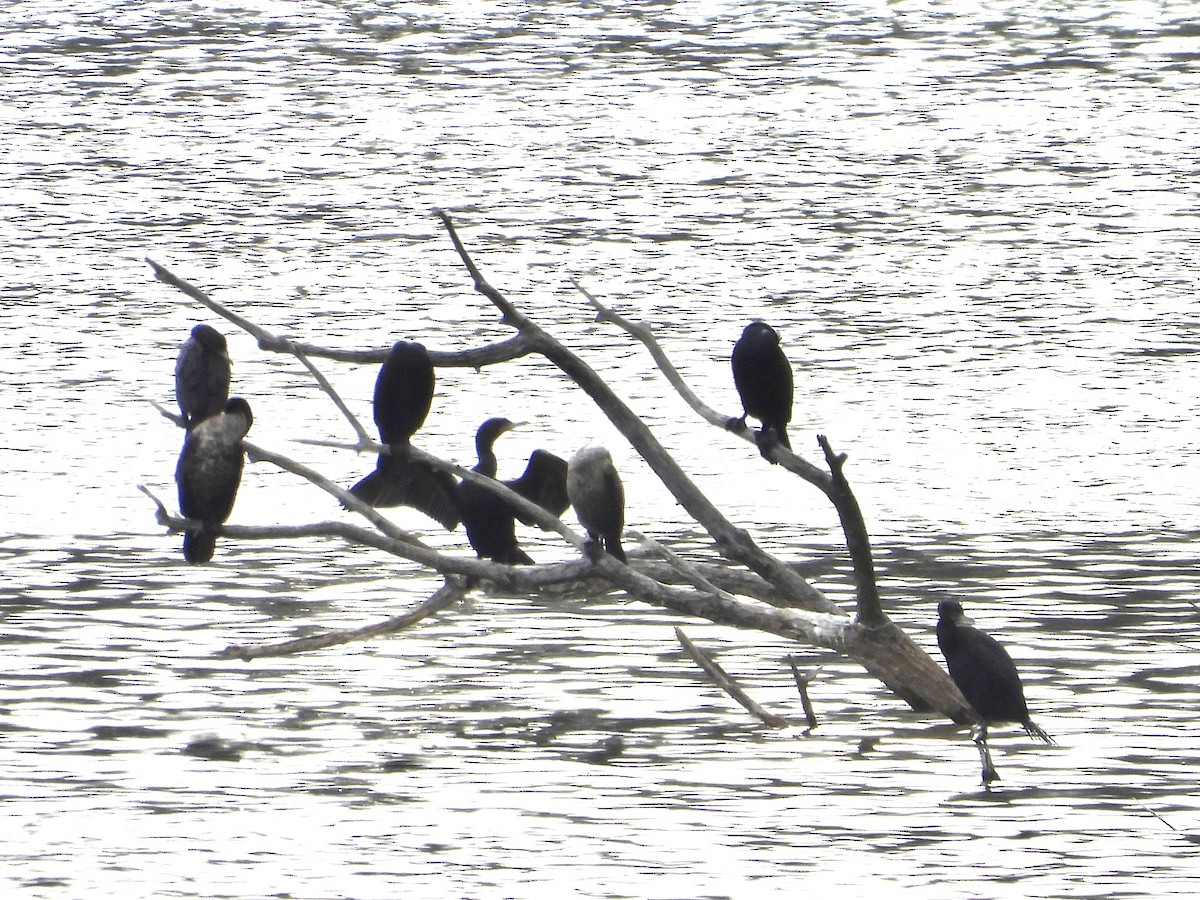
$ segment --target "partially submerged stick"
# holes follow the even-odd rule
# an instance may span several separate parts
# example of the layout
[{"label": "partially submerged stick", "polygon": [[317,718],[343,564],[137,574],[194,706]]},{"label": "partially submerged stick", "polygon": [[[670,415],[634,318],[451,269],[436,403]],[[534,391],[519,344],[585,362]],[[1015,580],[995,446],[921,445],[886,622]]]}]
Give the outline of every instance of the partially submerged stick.
[{"label": "partially submerged stick", "polygon": [[292,640],[262,645],[230,645],[218,654],[219,658],[247,661],[259,658],[284,656],[321,649],[354,641],[367,640],[401,631],[463,599],[468,591],[465,579],[450,576],[436,592],[420,604],[407,612],[378,623],[354,629],[337,630]]},{"label": "partially submerged stick", "polygon": [[722,668],[719,664],[693,643],[680,628],[676,627],[675,634],[680,643],[693,660],[709,675],[718,686],[737,702],[771,728],[786,728],[790,723],[785,719],[767,711],[752,699],[748,695]]}]

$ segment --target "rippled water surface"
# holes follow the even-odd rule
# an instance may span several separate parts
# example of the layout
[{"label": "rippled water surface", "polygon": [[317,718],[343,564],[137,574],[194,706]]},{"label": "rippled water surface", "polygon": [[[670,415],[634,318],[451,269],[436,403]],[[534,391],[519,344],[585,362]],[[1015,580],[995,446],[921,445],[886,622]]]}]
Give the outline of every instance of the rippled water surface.
[{"label": "rippled water surface", "polygon": [[[1196,559],[1200,481],[1191,472],[1200,385],[1196,371],[1200,34],[1191,3],[776,3],[255,2],[217,7],[164,1],[26,2],[0,10],[0,205],[0,372],[9,411],[0,445],[0,602],[8,676],[0,681],[0,883],[27,897],[513,897],[748,897],[818,888],[850,897],[1154,897],[1194,894],[1198,878]],[[407,563],[331,541],[221,542],[213,566],[188,568],[138,484],[171,502],[179,436],[149,402],[170,404],[176,347],[194,321],[213,321],[229,334],[236,388],[255,408],[254,438],[348,483],[372,462],[295,439],[352,437],[298,363],[274,357],[151,276],[149,256],[276,332],[339,348],[381,347],[409,335],[438,350],[474,347],[509,335],[461,267],[432,209],[450,209],[487,278],[607,376],[728,515],[842,601],[851,594],[834,515],[818,494],[691,415],[622,333],[594,322],[571,277],[623,312],[648,318],[691,385],[714,407],[737,413],[727,353],[748,318],[763,316],[779,328],[797,375],[793,445],[809,455],[820,432],[848,455],[892,615],[940,661],[931,633],[937,600],[954,595],[1013,651],[1037,719],[1060,743],[1047,749],[999,728],[992,743],[1004,781],[984,793],[966,732],[906,709],[852,663],[775,638],[690,622],[622,600],[558,601],[479,595],[402,635],[301,656],[239,664],[215,658],[223,647],[375,622],[428,597],[438,583]],[[500,445],[502,474],[514,473],[535,445],[565,454],[592,437],[611,445],[629,489],[629,524],[695,554],[708,544],[582,395],[546,364],[526,360],[483,371],[444,369],[422,446],[466,461],[475,424],[491,413],[529,422]],[[703,679],[674,642],[680,623],[763,703],[797,721],[803,716],[785,657],[826,666],[812,689],[820,727],[764,730]],[[340,517],[325,495],[261,463],[248,467],[233,522],[255,524]],[[373,367],[322,364],[358,414],[368,418]],[[395,518],[459,553],[463,542],[403,510]],[[525,543],[537,559],[570,558],[562,544],[530,533]]]}]

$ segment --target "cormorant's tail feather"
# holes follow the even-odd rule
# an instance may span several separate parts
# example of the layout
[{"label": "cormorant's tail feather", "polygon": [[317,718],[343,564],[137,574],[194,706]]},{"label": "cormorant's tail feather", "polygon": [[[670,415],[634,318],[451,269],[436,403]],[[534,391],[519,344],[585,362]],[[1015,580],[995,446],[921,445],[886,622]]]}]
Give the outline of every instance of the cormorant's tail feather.
[{"label": "cormorant's tail feather", "polygon": [[504,563],[510,565],[535,565],[534,561],[524,550],[519,547],[515,547],[510,551],[493,557],[494,561]]},{"label": "cormorant's tail feather", "polygon": [[618,537],[605,538],[604,545],[606,552],[623,563],[628,562],[625,553]]},{"label": "cormorant's tail feather", "polygon": [[1044,743],[1053,745],[1055,742],[1041,727],[1037,725],[1031,720],[1025,720],[1022,724],[1028,735]]},{"label": "cormorant's tail feather", "polygon": [[209,562],[214,555],[216,542],[216,534],[209,531],[190,531],[184,533],[183,548],[185,558],[189,563],[194,564]]},{"label": "cormorant's tail feather", "polygon": [[378,502],[384,486],[384,482],[379,470],[376,469],[349,488],[349,493],[365,503],[372,506],[385,505]]}]

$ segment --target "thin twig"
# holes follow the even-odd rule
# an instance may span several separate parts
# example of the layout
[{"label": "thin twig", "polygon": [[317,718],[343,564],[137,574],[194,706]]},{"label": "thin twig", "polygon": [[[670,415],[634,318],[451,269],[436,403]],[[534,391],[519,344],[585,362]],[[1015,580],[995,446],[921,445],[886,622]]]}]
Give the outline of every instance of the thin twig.
[{"label": "thin twig", "polygon": [[779,728],[788,727],[789,721],[766,710],[748,696],[744,690],[709,656],[692,642],[680,628],[676,626],[675,633],[680,643],[691,657],[714,681],[717,685],[738,703],[770,727]]},{"label": "thin twig", "polygon": [[669,548],[657,541],[637,531],[630,531],[631,535],[645,546],[662,557],[677,572],[689,583],[700,590],[708,592],[726,601],[736,602],[736,597],[715,585],[694,565],[680,557]]},{"label": "thin twig", "polygon": [[363,449],[374,443],[367,431],[323,374],[318,369],[309,359],[308,355],[297,347],[293,346],[292,353],[306,368],[314,378],[322,390],[331,400],[347,420],[358,437],[358,449]]}]

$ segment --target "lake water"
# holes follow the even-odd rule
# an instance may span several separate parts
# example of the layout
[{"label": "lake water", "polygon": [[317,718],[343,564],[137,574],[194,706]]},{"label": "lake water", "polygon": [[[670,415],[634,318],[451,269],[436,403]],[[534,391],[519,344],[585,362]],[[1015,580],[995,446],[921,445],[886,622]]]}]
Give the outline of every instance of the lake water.
[{"label": "lake water", "polygon": [[[0,448],[0,602],[8,676],[0,681],[0,884],[19,897],[478,897],[683,898],[791,895],[803,885],[843,897],[1156,897],[1194,894],[1200,884],[1196,603],[1200,486],[1192,465],[1197,417],[1200,32],[1192,4],[1165,2],[486,2],[25,3],[1,11],[0,372],[8,414]],[[339,348],[383,347],[406,336],[449,351],[509,336],[461,266],[432,209],[447,208],[489,280],[605,375],[727,514],[839,601],[851,594],[835,516],[822,496],[691,414],[623,334],[594,322],[571,277],[621,312],[648,319],[685,377],[712,406],[737,414],[727,355],[747,319],[763,316],[780,330],[797,377],[793,446],[815,460],[818,432],[843,452],[874,541],[888,610],[940,662],[932,632],[938,599],[952,596],[1011,649],[1051,748],[996,728],[992,748],[1004,780],[985,793],[966,732],[908,710],[852,663],[771,637],[683,620],[624,600],[474,597],[398,637],[247,664],[216,659],[222,647],[375,622],[426,598],[438,582],[406,562],[332,541],[221,542],[212,566],[188,567],[138,484],[173,503],[179,436],[150,403],[171,404],[174,354],[194,321],[210,321],[229,336],[236,388],[255,408],[254,439],[350,484],[373,460],[296,441],[353,437],[296,361],[275,357],[151,276],[149,256],[272,331]],[[444,369],[422,447],[467,462],[475,425],[494,413],[529,423],[500,442],[501,475],[515,474],[534,446],[567,455],[590,438],[609,445],[627,483],[629,525],[695,555],[708,543],[584,396],[547,364],[527,359],[484,371]],[[674,642],[680,624],[771,710],[802,719],[786,656],[826,666],[811,689],[821,726],[767,731],[706,682]],[[326,495],[264,464],[248,466],[232,522],[315,522],[343,515]],[[322,363],[339,390],[368,423],[375,368]],[[457,553],[466,545],[410,511],[394,518]],[[539,560],[571,558],[561,542],[523,531],[524,546]]]}]

